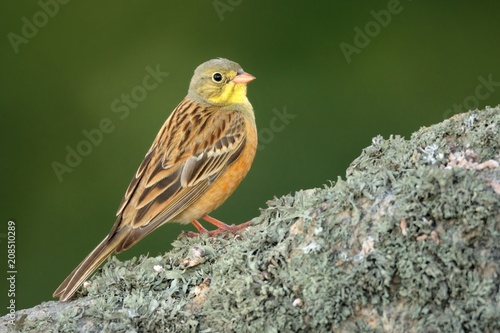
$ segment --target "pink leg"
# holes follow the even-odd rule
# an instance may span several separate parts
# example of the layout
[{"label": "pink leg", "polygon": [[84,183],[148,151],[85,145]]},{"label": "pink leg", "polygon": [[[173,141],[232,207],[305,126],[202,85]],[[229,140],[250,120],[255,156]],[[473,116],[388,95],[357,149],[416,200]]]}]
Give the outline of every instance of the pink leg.
[{"label": "pink leg", "polygon": [[180,235],[182,237],[186,236],[189,237],[196,237],[201,235],[207,233],[210,238],[224,232],[234,234],[250,225],[251,225],[252,221],[249,221],[236,226],[232,225],[228,225],[219,220],[218,220],[207,215],[205,215],[201,218],[217,227],[216,230],[209,231],[200,224],[197,220],[193,220],[192,223],[198,231],[198,233],[190,232],[185,232]]},{"label": "pink leg", "polygon": [[205,233],[209,233],[207,229],[202,226],[197,220],[193,220],[192,223],[194,226],[198,231],[198,233],[189,231],[184,232],[179,235],[179,237],[188,237],[192,238],[197,237]]},{"label": "pink leg", "polygon": [[197,220],[193,220],[192,223],[201,235],[202,234],[208,232],[207,229],[204,228]]},{"label": "pink leg", "polygon": [[228,225],[224,223],[221,221],[209,216],[210,215],[205,215],[201,218],[208,222],[216,226],[217,228],[218,229],[208,232],[209,237],[215,236],[223,232],[226,232],[234,234],[250,225],[251,225],[252,221],[250,221],[243,223],[239,225]]}]

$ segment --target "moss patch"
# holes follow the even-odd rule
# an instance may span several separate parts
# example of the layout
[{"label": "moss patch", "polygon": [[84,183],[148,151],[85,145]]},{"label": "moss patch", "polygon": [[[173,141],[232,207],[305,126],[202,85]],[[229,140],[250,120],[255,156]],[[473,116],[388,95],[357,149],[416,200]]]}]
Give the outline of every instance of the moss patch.
[{"label": "moss patch", "polygon": [[500,108],[489,109],[457,115],[439,124],[418,130],[408,141],[396,135],[386,139],[377,137],[348,168],[346,178],[323,188],[307,190],[272,200],[241,237],[181,239],[175,241],[173,250],[162,256],[120,262],[113,256],[93,278],[83,297],[68,303],[49,302],[30,310],[20,310],[18,315],[27,314],[17,329],[23,332],[102,332],[258,332],[379,332],[390,331],[409,332],[500,331],[500,236]]}]

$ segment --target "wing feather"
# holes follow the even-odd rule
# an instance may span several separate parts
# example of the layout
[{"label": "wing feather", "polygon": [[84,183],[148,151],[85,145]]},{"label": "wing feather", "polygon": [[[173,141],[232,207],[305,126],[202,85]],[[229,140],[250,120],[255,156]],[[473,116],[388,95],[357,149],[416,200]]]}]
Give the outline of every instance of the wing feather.
[{"label": "wing feather", "polygon": [[166,222],[176,217],[205,193],[211,185],[240,155],[246,143],[245,120],[243,115],[236,111],[222,111],[209,107],[201,107],[195,103],[186,99],[174,111],[163,126],[129,186],[117,213],[118,219],[115,225],[115,231],[125,226],[131,227],[129,236],[125,238],[117,252],[127,249],[147,234]]}]

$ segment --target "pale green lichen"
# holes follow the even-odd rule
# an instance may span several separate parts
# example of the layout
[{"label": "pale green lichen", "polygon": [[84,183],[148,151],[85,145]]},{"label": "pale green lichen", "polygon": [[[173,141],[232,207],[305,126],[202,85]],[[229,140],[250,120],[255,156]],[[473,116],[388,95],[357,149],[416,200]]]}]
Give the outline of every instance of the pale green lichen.
[{"label": "pale green lichen", "polygon": [[304,191],[269,201],[269,205],[241,237],[180,239],[174,242],[174,249],[162,256],[121,262],[112,257],[93,279],[86,296],[69,303],[46,302],[45,306],[63,306],[55,315],[29,314],[18,330],[24,332],[279,332],[421,332],[500,331],[500,167],[500,107],[455,116],[439,124],[419,130],[407,141],[397,135],[386,140],[378,136],[349,167],[346,178],[324,188]]}]

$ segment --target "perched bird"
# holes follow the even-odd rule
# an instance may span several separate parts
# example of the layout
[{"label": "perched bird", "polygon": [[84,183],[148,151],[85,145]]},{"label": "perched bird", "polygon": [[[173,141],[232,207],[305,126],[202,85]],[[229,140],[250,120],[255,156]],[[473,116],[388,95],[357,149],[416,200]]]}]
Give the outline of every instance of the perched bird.
[{"label": "perched bird", "polygon": [[[157,228],[168,222],[193,223],[199,232],[212,236],[222,232],[235,232],[247,226],[249,222],[236,226],[230,226],[207,215],[222,204],[233,192],[248,172],[255,156],[257,144],[257,134],[253,108],[246,96],[247,88],[246,84],[256,78],[242,70],[239,64],[226,59],[218,58],[206,62],[197,67],[191,80],[187,96],[175,109],[164,123],[127,189],[117,212],[117,219],[110,232],[94,250],[87,256],[59,286],[53,295],[63,301],[69,299],[77,289],[99,266],[112,252],[119,253],[129,248]],[[215,225],[217,229],[209,232],[197,221],[199,217]]]}]

